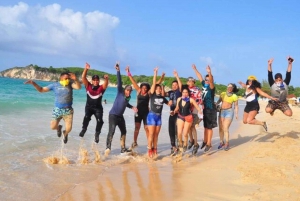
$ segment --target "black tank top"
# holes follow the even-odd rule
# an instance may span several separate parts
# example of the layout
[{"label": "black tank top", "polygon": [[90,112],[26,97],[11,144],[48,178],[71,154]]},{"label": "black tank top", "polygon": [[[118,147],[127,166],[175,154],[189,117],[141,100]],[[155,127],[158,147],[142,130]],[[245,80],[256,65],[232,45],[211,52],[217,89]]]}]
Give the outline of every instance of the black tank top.
[{"label": "black tank top", "polygon": [[150,100],[150,108],[152,112],[157,114],[161,114],[163,108],[163,104],[168,102],[166,98],[160,95],[158,95],[155,93],[151,95]]},{"label": "black tank top", "polygon": [[137,97],[137,105],[138,113],[143,114],[141,113],[146,113],[146,115],[149,111],[149,101],[150,97],[148,93],[145,95],[141,95],[141,93],[139,93]]},{"label": "black tank top", "polygon": [[183,107],[182,104],[182,98],[178,104],[179,104],[179,114],[182,116],[187,116],[191,114],[191,105],[190,101],[186,102],[186,103]]}]

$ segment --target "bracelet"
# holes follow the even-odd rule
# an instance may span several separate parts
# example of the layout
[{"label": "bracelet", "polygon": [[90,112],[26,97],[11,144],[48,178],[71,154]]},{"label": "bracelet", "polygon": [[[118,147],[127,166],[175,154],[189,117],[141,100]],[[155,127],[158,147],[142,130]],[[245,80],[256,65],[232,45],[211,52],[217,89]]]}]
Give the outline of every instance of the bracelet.
[{"label": "bracelet", "polygon": [[128,76],[132,76],[130,72],[127,73]]}]

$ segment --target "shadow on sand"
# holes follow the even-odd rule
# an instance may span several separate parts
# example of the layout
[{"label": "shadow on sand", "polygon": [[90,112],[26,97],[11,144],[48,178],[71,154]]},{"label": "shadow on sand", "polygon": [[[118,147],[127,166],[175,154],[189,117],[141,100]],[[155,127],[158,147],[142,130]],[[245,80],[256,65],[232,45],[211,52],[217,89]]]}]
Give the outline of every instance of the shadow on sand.
[{"label": "shadow on sand", "polygon": [[288,137],[294,139],[298,139],[300,138],[299,135],[300,137],[300,132],[292,131],[288,132],[284,134],[281,134],[277,132],[269,133],[256,139],[255,141],[260,142],[273,142],[277,139]]}]

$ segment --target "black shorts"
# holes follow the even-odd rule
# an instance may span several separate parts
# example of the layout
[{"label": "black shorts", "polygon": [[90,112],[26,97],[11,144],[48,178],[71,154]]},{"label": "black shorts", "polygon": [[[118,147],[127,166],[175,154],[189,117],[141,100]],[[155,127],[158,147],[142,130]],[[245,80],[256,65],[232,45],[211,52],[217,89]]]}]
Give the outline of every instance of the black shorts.
[{"label": "black shorts", "polygon": [[249,113],[251,111],[257,111],[257,113],[260,109],[259,103],[256,101],[254,102],[246,102],[246,106],[244,110],[244,112]]},{"label": "black shorts", "polygon": [[204,128],[211,129],[212,129],[218,126],[217,123],[217,113],[216,109],[211,109],[205,108],[203,111],[203,120]]},{"label": "black shorts", "polygon": [[141,123],[143,120],[143,124],[146,125],[147,125],[147,118],[148,112],[138,112],[138,116],[135,116],[135,123]]}]

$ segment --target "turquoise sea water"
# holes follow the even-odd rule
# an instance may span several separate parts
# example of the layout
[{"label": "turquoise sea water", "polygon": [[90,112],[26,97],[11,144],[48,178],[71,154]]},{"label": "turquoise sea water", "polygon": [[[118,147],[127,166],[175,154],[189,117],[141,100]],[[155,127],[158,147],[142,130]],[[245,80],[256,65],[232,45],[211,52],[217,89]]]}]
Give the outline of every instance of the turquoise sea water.
[{"label": "turquoise sea water", "polygon": [[[38,109],[36,110],[43,109],[48,110],[52,108],[54,104],[54,97],[53,92],[41,93],[35,90],[33,86],[29,84],[23,84],[27,80],[20,79],[16,79],[0,77],[0,115],[17,112],[25,110],[34,109]],[[73,90],[73,103],[75,107],[81,105],[85,105],[86,99],[86,92],[84,86],[79,90]],[[114,87],[108,87],[104,95],[103,100],[106,99],[108,103],[113,103],[116,93],[117,89]],[[38,81],[35,82],[41,86],[47,86],[52,82]],[[136,92],[134,90],[132,93],[132,98],[131,102],[135,103]]]}]

